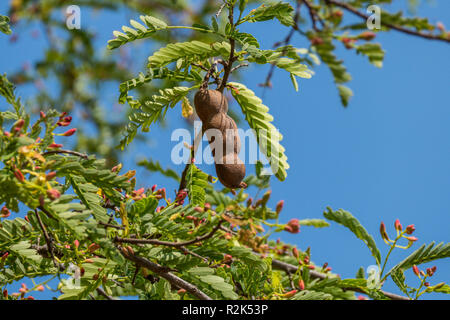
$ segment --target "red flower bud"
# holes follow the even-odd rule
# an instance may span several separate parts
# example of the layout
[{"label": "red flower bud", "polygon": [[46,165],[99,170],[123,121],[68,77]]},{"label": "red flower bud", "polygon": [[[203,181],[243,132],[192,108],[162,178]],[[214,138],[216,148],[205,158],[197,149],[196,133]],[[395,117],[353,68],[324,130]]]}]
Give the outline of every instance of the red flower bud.
[{"label": "red flower bud", "polygon": [[154,192],[157,186],[156,184],[154,185],[153,185],[151,189],[152,191],[153,192]]},{"label": "red flower bud", "polygon": [[8,296],[8,291],[6,288],[4,291],[3,289],[3,294],[4,298],[7,298]]},{"label": "red flower bud", "polygon": [[40,118],[43,119],[47,116],[46,115],[43,111],[40,111]]},{"label": "red flower bud", "polygon": [[70,136],[71,136],[78,130],[75,128],[73,128],[66,131],[66,132],[61,135],[67,137]]},{"label": "red flower bud", "polygon": [[436,266],[435,266],[431,268],[427,268],[426,271],[427,275],[431,277],[432,276],[433,276],[436,270]]},{"label": "red flower bud", "polygon": [[293,256],[297,259],[299,259],[299,253],[297,249],[297,248],[294,247],[292,250],[292,252]]},{"label": "red flower bud", "polygon": [[430,285],[430,283],[429,282],[425,282],[424,285],[424,286],[429,287]]},{"label": "red flower bud", "polygon": [[369,41],[375,38],[376,36],[376,34],[372,32],[368,31],[362,33],[357,37],[364,40]]},{"label": "red flower bud", "polygon": [[417,266],[415,265],[413,265],[412,269],[415,275],[418,276],[419,276],[420,272]]},{"label": "red flower bud", "polygon": [[407,234],[411,234],[415,231],[415,227],[414,224],[409,225],[407,226],[405,231]]},{"label": "red flower bud", "polygon": [[93,253],[100,248],[100,245],[96,244],[97,243],[93,243],[88,246],[88,251],[91,253]]},{"label": "red flower bud", "polygon": [[299,279],[298,285],[301,292],[302,291],[305,289],[305,284],[303,279]]},{"label": "red flower bud", "polygon": [[231,255],[227,254],[225,254],[223,261],[225,263],[229,263],[231,262],[233,257]]},{"label": "red flower bud", "polygon": [[401,231],[402,231],[402,226],[398,218],[397,220],[396,218],[395,223],[394,225],[396,230]]},{"label": "red flower bud", "polygon": [[292,290],[284,294],[283,295],[284,298],[290,298],[294,296],[297,292],[299,290]]},{"label": "red flower bud", "polygon": [[10,216],[10,214],[11,214],[9,209],[5,206],[3,206],[0,212],[0,216],[3,218],[6,218]]},{"label": "red flower bud", "polygon": [[47,195],[49,199],[54,200],[58,199],[61,195],[59,191],[55,189],[48,189],[47,191]]},{"label": "red flower bud", "polygon": [[36,290],[41,292],[45,290],[44,286],[42,285],[41,285],[37,287]]},{"label": "red flower bud", "polygon": [[131,246],[127,246],[126,249],[130,255],[134,255],[134,251],[132,247]]},{"label": "red flower bud", "polygon": [[272,190],[268,190],[263,196],[261,200],[262,200],[262,204],[265,205],[266,205],[268,201],[270,198],[272,192],[270,191]]},{"label": "red flower bud", "polygon": [[78,240],[74,240],[74,244],[75,248],[78,248],[79,246],[79,241]]},{"label": "red flower bud", "polygon": [[13,129],[13,131],[17,132],[21,130],[23,127],[25,123],[26,122],[22,119],[20,119],[14,124]]},{"label": "red flower bud", "polygon": [[56,173],[57,172],[52,171],[54,172],[49,172],[46,176],[46,180],[49,181],[53,179],[54,177],[55,179]]},{"label": "red flower bud", "polygon": [[59,148],[64,147],[62,146],[64,145],[60,144],[53,143],[49,145],[48,148]]},{"label": "red flower bud", "polygon": [[17,168],[14,172],[15,177],[21,182],[24,182],[25,180],[25,178],[21,171],[18,169]]},{"label": "red flower bud", "polygon": [[323,44],[323,39],[319,37],[315,37],[311,39],[310,40],[312,45],[319,45]]},{"label": "red flower bud", "polygon": [[277,204],[276,207],[276,211],[278,215],[282,210],[284,205],[284,200],[280,200]]},{"label": "red flower bud", "polygon": [[295,234],[300,232],[300,227],[299,220],[297,219],[291,219],[287,224],[284,229],[285,230],[291,233]]},{"label": "red flower bud", "polygon": [[413,236],[409,236],[411,237],[404,237],[411,242],[414,242],[418,240],[419,239]]},{"label": "red flower bud", "polygon": [[382,238],[387,241],[389,240],[389,238],[386,232],[386,228],[384,222],[381,222],[380,227],[380,233]]}]

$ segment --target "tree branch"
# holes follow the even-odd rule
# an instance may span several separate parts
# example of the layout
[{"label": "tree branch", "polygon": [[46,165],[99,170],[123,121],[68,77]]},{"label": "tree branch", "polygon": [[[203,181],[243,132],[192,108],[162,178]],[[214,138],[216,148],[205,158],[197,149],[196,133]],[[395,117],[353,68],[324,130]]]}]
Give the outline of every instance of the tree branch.
[{"label": "tree branch", "polygon": [[58,149],[60,150],[51,150],[47,151],[42,154],[43,155],[60,154],[67,154],[74,155],[80,157],[84,159],[88,159],[88,155],[79,152],[68,150]]},{"label": "tree branch", "polygon": [[[272,267],[276,269],[282,270],[289,274],[290,273],[295,273],[298,269],[298,267],[287,263],[276,259],[272,259]],[[382,293],[387,297],[393,300],[410,300],[409,298],[399,295],[381,290]],[[320,279],[323,280],[327,278],[325,274],[312,270],[311,269],[309,273],[312,278]],[[351,287],[347,288],[343,288],[344,290],[348,290],[357,292],[365,294],[367,294],[365,291],[359,288],[354,288]]]},{"label": "tree branch", "polygon": [[194,285],[186,281],[171,273],[165,268],[158,264],[136,255],[132,254],[125,250],[119,250],[125,258],[133,262],[137,265],[148,269],[170,282],[173,286],[184,289],[200,300],[212,300],[212,298],[207,295]]},{"label": "tree branch", "polygon": [[121,300],[110,296],[100,287],[99,286],[96,290],[98,294],[104,297],[108,300],[112,300],[114,301]]},{"label": "tree branch", "polygon": [[54,266],[58,268],[58,264],[55,258],[52,242],[41,219],[37,210],[35,209],[34,211],[39,225],[42,231],[47,245],[48,251],[53,262]]},{"label": "tree branch", "polygon": [[146,244],[161,245],[179,248],[192,244],[206,240],[212,237],[220,228],[223,221],[220,221],[209,233],[200,237],[196,237],[196,238],[188,241],[182,242],[174,242],[162,241],[155,239],[141,239],[127,238],[123,238],[115,237],[114,242],[118,243],[141,244]]},{"label": "tree branch", "polygon": [[[300,15],[300,10],[302,2],[302,0],[297,0],[297,5],[295,10],[294,21],[294,25],[290,30],[288,34],[284,40],[282,42],[284,46],[287,46],[290,42],[293,35],[296,30],[299,30],[298,27],[297,23],[299,19]],[[261,85],[264,86],[263,97],[264,95],[266,86],[267,87],[271,87],[271,79],[273,75],[275,68],[276,64],[272,63],[269,71],[266,77],[265,82],[265,83]],[[283,50],[282,55],[286,54],[286,50]],[[274,45],[275,46],[279,44],[279,42]]]},{"label": "tree branch", "polygon": [[[439,35],[424,33],[419,31],[415,31],[404,27],[380,21],[381,24],[391,29],[393,29],[403,33],[420,37],[427,39],[434,40],[444,41],[445,42],[450,43],[450,38],[445,38]],[[346,3],[334,0],[326,0],[326,4],[331,4],[342,8],[366,20],[369,19],[370,16],[360,12],[355,8]]]},{"label": "tree branch", "polygon": [[[228,60],[225,66],[224,67],[224,75],[222,79],[222,81],[218,89],[221,93],[222,93],[227,83],[229,76],[231,72],[233,63],[235,58],[234,56],[235,44],[235,40],[231,37],[229,37],[230,47],[230,55]],[[234,9],[233,5],[229,5],[229,13],[228,17],[231,28],[232,30],[234,27]]]}]

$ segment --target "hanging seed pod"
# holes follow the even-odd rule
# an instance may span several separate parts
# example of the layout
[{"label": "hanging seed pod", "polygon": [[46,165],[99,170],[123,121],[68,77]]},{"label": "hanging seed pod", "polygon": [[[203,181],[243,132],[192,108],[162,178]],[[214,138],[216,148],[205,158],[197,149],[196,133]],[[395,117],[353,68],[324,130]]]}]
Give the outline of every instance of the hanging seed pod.
[{"label": "hanging seed pod", "polygon": [[242,181],[245,176],[245,164],[239,159],[238,154],[240,151],[241,145],[236,124],[232,118],[227,115],[228,107],[228,103],[221,91],[200,89],[196,94],[194,98],[195,109],[199,117],[202,121],[202,132],[205,133],[211,146],[212,152],[216,165],[216,172],[220,182],[226,187],[231,189],[245,187],[245,185]]},{"label": "hanging seed pod", "polygon": [[221,92],[216,90],[203,90],[201,89],[195,94],[194,99],[194,103],[196,112],[199,117],[203,123],[207,122],[209,118],[216,114],[221,112],[226,114],[228,110],[228,104],[227,100]]}]

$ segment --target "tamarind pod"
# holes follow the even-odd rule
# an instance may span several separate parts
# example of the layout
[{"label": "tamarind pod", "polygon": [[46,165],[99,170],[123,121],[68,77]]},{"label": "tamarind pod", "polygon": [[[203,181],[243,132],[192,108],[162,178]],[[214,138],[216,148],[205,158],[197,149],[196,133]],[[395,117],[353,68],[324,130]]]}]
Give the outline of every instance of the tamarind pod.
[{"label": "tamarind pod", "polygon": [[224,156],[221,162],[215,164],[216,172],[220,182],[226,187],[231,189],[245,187],[245,185],[242,181],[245,176],[245,166],[243,162],[239,158],[236,154],[231,154]]},{"label": "tamarind pod", "polygon": [[238,133],[237,127],[233,119],[227,115],[222,113],[219,113],[210,118],[208,122],[203,125],[203,132],[206,133],[207,138],[212,148],[212,153],[214,157],[218,146],[222,146],[222,152],[218,154],[219,159],[224,155],[228,153],[234,153],[239,154],[241,146],[240,139]]},{"label": "tamarind pod", "polygon": [[209,90],[201,89],[194,95],[194,104],[196,112],[199,117],[203,123],[207,122],[209,118],[210,118],[216,114],[221,112],[226,114],[228,110],[228,102],[224,95],[220,91],[216,90]]}]

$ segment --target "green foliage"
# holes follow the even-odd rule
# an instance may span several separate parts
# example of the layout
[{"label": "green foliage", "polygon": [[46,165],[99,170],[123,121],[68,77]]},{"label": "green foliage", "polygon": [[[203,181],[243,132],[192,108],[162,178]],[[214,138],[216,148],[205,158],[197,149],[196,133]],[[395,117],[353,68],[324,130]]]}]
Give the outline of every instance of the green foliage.
[{"label": "green foliage", "polygon": [[256,138],[261,149],[270,162],[272,170],[278,179],[282,181],[286,178],[286,171],[289,167],[286,156],[284,153],[285,150],[279,142],[282,138],[282,136],[271,122],[274,118],[268,113],[269,108],[262,103],[262,100],[257,97],[254,92],[242,84],[233,82],[229,84],[234,89],[230,91],[239,104],[250,126],[255,132]]},{"label": "green foliage", "polygon": [[0,31],[8,35],[12,33],[11,29],[10,28],[9,21],[10,21],[9,17],[1,15],[0,16]]},{"label": "green foliage", "polygon": [[278,19],[280,23],[286,26],[291,26],[294,24],[293,15],[293,9],[290,4],[279,1],[281,2],[274,4],[264,4],[253,10],[246,16],[241,19],[240,23],[247,22],[257,22],[270,20],[274,19]]},{"label": "green foliage", "polygon": [[388,274],[396,272],[399,270],[405,270],[412,267],[413,265],[417,265],[428,262],[436,260],[450,257],[450,243],[445,244],[443,243],[436,244],[433,242],[428,245],[423,245],[418,249],[416,250],[406,258],[391,269]]},{"label": "green foliage", "polygon": [[373,238],[354,216],[350,213],[346,211],[341,209],[334,211],[328,207],[324,214],[325,218],[336,222],[344,226],[350,230],[358,238],[364,242],[371,252],[377,263],[379,266],[381,263],[381,255],[379,250]]},{"label": "green foliage", "polygon": [[356,52],[364,55],[367,56],[370,62],[377,67],[381,68],[383,63],[384,55],[384,50],[381,49],[381,45],[377,43],[367,43],[362,45],[356,46]]},{"label": "green foliage", "polygon": [[182,64],[189,64],[189,62],[207,59],[211,57],[216,57],[220,56],[225,57],[229,56],[230,46],[228,42],[216,42],[210,44],[198,41],[193,41],[189,42],[185,42],[170,44],[165,47],[160,49],[148,58],[148,68],[157,67],[162,67],[172,62],[182,59]]},{"label": "green foliage", "polygon": [[137,165],[140,166],[144,167],[148,170],[152,172],[158,172],[164,175],[164,176],[172,178],[179,182],[180,178],[178,174],[178,173],[171,169],[163,169],[159,161],[154,162],[154,161],[150,159],[150,160],[145,159],[138,162]]},{"label": "green foliage", "polygon": [[108,41],[108,49],[115,49],[127,43],[138,39],[142,39],[150,36],[154,33],[161,30],[165,30],[168,26],[165,22],[161,20],[151,16],[140,16],[141,21],[145,24],[145,26],[134,20],[130,20],[130,24],[134,27],[132,28],[125,26],[122,27],[123,33],[119,31],[114,31],[114,36],[117,38]]},{"label": "green foliage", "polygon": [[205,188],[208,187],[208,175],[197,168],[194,164],[190,164],[186,174],[186,187],[188,191],[190,202],[195,205],[199,205],[203,206],[205,202]]},{"label": "green foliage", "polygon": [[144,132],[148,131],[151,124],[158,121],[162,117],[163,117],[169,108],[173,108],[179,101],[189,93],[193,88],[183,87],[176,87],[169,89],[164,89],[159,91],[159,95],[154,95],[150,98],[145,99],[141,101],[133,100],[132,96],[127,98],[128,102],[132,107],[133,111],[129,118],[130,122],[125,129],[124,135],[120,143],[119,147],[123,150],[125,146],[132,142],[137,133],[137,129],[141,128]]}]

